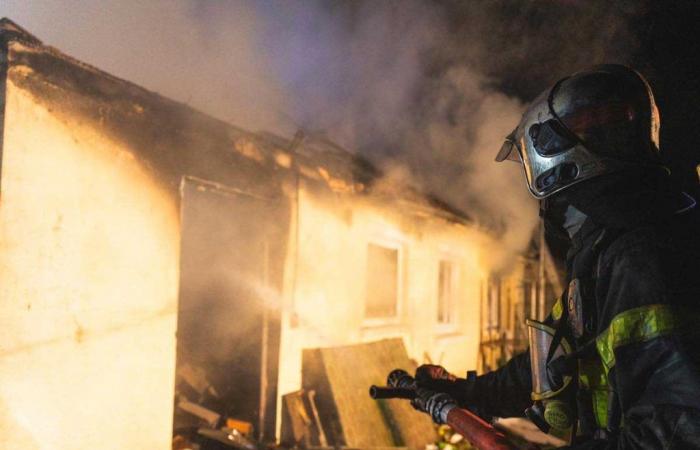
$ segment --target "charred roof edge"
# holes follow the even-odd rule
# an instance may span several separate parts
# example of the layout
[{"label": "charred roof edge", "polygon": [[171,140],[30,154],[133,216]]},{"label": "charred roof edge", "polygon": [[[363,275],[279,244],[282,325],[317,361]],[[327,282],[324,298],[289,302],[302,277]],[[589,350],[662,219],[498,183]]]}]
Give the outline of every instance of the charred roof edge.
[{"label": "charred roof edge", "polygon": [[42,41],[37,38],[26,30],[18,25],[7,17],[0,18],[0,42],[6,43],[10,41],[18,41],[28,45],[38,46],[43,45]]}]

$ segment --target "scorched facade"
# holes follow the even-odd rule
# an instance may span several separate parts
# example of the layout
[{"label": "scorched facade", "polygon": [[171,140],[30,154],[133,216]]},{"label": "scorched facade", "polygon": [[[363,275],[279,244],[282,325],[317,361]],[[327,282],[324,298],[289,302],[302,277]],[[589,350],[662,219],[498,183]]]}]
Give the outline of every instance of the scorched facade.
[{"label": "scorched facade", "polygon": [[49,441],[53,448],[78,449],[170,448],[172,438],[176,383],[194,368],[204,369],[225,414],[253,424],[257,439],[273,440],[277,431],[278,397],[301,386],[302,349],[367,342],[390,337],[402,337],[410,356],[418,362],[430,360],[460,372],[476,366],[479,347],[480,301],[487,272],[481,252],[494,242],[463,214],[381,173],[369,163],[320,137],[299,133],[293,140],[243,130],[81,63],[44,44],[6,19],[0,25],[0,158],[0,426],[1,448],[40,449]]}]

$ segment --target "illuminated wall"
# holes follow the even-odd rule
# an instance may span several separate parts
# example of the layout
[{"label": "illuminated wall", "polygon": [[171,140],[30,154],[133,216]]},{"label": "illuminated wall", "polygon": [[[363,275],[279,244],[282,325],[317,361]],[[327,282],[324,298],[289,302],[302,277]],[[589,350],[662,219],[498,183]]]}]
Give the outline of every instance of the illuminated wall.
[{"label": "illuminated wall", "polygon": [[[217,154],[196,152],[213,139],[205,126],[222,133],[207,120],[186,122],[200,134],[169,128],[182,111],[163,115],[159,99],[139,92],[138,100],[147,100],[145,108],[129,101],[130,87],[97,77],[90,87],[103,89],[98,97],[89,89],[75,93],[69,83],[87,74],[76,70],[58,90],[51,84],[62,78],[36,73],[31,65],[10,65],[6,98],[0,198],[0,448],[81,450],[86,449],[169,448],[172,429],[180,229],[176,178],[190,170],[207,177],[218,170],[205,171]],[[410,356],[421,363],[427,357],[457,373],[475,367],[478,348],[480,287],[486,271],[480,251],[487,248],[483,237],[470,227],[449,223],[427,209],[419,219],[412,207],[361,195],[331,194],[326,186],[307,189],[303,182],[297,209],[292,212],[282,298],[270,298],[271,305],[281,305],[283,323],[280,361],[279,394],[300,388],[302,349],[365,342],[390,337],[403,337]],[[399,252],[398,314],[390,320],[365,320],[368,244],[387,246]],[[437,324],[439,266],[444,259],[455,265],[454,323],[447,327]],[[235,183],[244,173],[254,174],[256,187],[276,174],[251,152],[233,164],[222,165],[220,180]],[[126,140],[146,130],[139,152],[158,146],[149,157],[107,137],[111,132]],[[146,160],[169,174],[169,192],[141,162]],[[96,102],[79,114],[62,113],[94,94]],[[183,134],[191,139],[174,150]],[[33,85],[44,91],[38,102]],[[240,173],[225,169],[241,165]]]},{"label": "illuminated wall", "polygon": [[7,88],[0,196],[0,449],[170,449],[175,355],[175,337],[179,247],[178,210],[171,196],[166,195],[142,168],[129,149],[108,140],[85,123],[49,111],[33,100],[30,94],[8,82]]},{"label": "illuminated wall", "polygon": [[[353,197],[337,197],[322,199],[302,189],[300,193],[297,229],[293,223],[290,240],[290,262],[287,270],[297,278],[288,277],[282,339],[280,385],[281,394],[301,388],[301,349],[348,344],[402,336],[410,356],[418,362],[424,361],[427,354],[435,363],[442,363],[449,369],[463,375],[465,370],[476,368],[479,338],[480,290],[484,273],[479,264],[481,243],[485,241],[476,231],[462,225],[451,224],[434,216],[417,220],[410,208]],[[400,271],[399,313],[394,320],[367,320],[364,316],[367,269],[367,250],[370,243],[399,249]],[[440,260],[451,260],[457,269],[454,325],[441,327],[437,321],[438,273]],[[298,238],[298,248],[293,244]]]}]

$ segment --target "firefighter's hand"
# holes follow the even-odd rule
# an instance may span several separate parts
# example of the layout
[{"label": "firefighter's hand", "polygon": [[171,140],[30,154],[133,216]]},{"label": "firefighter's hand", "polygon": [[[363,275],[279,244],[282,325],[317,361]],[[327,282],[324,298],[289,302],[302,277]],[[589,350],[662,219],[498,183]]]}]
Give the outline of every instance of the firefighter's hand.
[{"label": "firefighter's hand", "polygon": [[416,396],[411,402],[411,404],[415,409],[428,414],[436,424],[441,424],[445,423],[447,419],[447,415],[451,409],[457,406],[457,402],[447,394],[418,387],[416,391]]},{"label": "firefighter's hand", "polygon": [[457,377],[449,372],[441,366],[435,365],[421,365],[416,371],[415,375],[416,387],[426,389],[438,393],[444,393],[451,397],[461,404],[469,404],[472,396],[472,392],[473,380],[469,380]]},{"label": "firefighter's hand", "polygon": [[453,382],[458,379],[456,376],[450,373],[443,367],[438,365],[425,364],[418,367],[414,377],[417,383],[430,382],[436,380]]}]

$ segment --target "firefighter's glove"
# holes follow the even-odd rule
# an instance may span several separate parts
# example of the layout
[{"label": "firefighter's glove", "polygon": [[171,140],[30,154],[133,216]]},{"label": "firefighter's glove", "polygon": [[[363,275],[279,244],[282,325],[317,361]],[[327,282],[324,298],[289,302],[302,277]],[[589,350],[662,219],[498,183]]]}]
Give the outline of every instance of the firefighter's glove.
[{"label": "firefighter's glove", "polygon": [[474,384],[475,376],[471,376],[466,379],[457,377],[449,372],[441,366],[435,365],[421,365],[416,371],[415,377],[417,387],[440,393],[444,393],[455,400],[463,406],[472,405],[474,397]]},{"label": "firefighter's glove", "polygon": [[411,401],[411,405],[416,409],[429,415],[436,424],[442,424],[446,423],[448,414],[453,408],[457,406],[457,402],[448,395],[444,393],[436,392],[423,388],[416,388],[416,397]]}]

